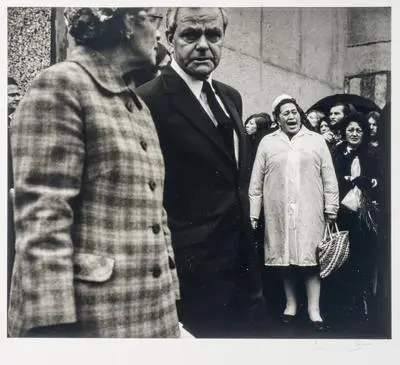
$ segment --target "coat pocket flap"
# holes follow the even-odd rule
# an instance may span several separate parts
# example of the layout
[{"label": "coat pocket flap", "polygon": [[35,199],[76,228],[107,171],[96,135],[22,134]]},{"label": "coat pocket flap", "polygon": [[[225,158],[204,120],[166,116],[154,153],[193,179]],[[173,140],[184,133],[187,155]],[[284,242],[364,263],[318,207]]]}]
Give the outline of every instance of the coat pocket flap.
[{"label": "coat pocket flap", "polygon": [[85,281],[96,282],[104,282],[108,280],[111,276],[113,272],[114,266],[114,259],[109,257],[91,253],[76,253],[74,256],[74,278]]}]

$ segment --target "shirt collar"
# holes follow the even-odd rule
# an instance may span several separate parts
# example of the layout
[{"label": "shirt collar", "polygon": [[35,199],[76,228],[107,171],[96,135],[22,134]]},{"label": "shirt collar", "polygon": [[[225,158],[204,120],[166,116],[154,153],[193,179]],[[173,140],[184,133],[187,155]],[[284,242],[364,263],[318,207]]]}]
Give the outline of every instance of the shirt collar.
[{"label": "shirt collar", "polygon": [[[181,68],[174,58],[173,58],[171,62],[171,67],[183,80],[187,85],[192,92],[196,97],[198,99],[200,99],[200,97],[203,85],[203,81],[199,80],[188,74]],[[207,82],[209,83],[213,91],[215,92],[215,90],[212,84],[212,75],[209,75],[209,76],[206,81]]]},{"label": "shirt collar", "polygon": [[[301,125],[301,127],[298,133],[292,137],[293,138],[291,139],[300,137],[306,134],[312,134],[313,132],[311,131],[303,125]],[[284,133],[280,127],[279,128],[276,132],[276,133],[280,133],[283,137],[285,137],[289,138],[285,132]]]}]

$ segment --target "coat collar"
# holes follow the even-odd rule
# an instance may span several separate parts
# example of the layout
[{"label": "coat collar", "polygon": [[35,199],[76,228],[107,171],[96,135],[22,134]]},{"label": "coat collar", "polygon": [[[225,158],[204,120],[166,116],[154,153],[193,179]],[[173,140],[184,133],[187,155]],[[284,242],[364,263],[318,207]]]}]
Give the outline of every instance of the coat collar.
[{"label": "coat collar", "polygon": [[76,46],[67,60],[75,62],[85,69],[98,84],[104,89],[112,93],[121,93],[128,90],[128,88],[122,77],[122,71],[112,65],[108,59],[98,52],[87,47],[81,46]]}]

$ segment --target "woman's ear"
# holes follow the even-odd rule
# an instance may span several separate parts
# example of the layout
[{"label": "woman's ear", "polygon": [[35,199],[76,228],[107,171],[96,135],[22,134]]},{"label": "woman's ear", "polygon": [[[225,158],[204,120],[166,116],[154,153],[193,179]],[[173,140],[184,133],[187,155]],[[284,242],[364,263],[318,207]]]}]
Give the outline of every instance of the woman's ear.
[{"label": "woman's ear", "polygon": [[135,15],[127,13],[126,13],[123,18],[123,24],[122,31],[124,38],[125,39],[129,39],[133,38],[135,29]]}]

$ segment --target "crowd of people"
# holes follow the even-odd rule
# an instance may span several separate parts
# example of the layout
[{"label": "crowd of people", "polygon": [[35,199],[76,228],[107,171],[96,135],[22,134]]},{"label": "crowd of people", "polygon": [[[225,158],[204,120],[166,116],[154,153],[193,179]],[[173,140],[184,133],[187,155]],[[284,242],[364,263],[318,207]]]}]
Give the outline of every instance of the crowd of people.
[{"label": "crowd of people", "polygon": [[[388,308],[382,306],[382,301],[388,301],[390,246],[387,237],[387,226],[381,224],[389,216],[387,206],[387,195],[383,195],[388,187],[388,162],[383,163],[388,151],[380,148],[380,140],[387,141],[384,131],[390,121],[386,115],[381,116],[379,111],[371,110],[366,113],[359,112],[352,103],[340,102],[330,105],[328,117],[322,110],[310,109],[305,113],[290,95],[281,95],[272,103],[273,114],[280,127],[277,131],[268,114],[263,113],[250,116],[246,121],[258,120],[253,126],[245,129],[254,143],[253,148],[256,153],[249,190],[251,214],[256,232],[256,238],[265,250],[265,265],[279,268],[284,288],[285,297],[284,322],[293,323],[297,311],[296,290],[293,283],[302,270],[305,278],[310,320],[321,330],[326,327],[319,311],[319,298],[320,292],[318,275],[314,276],[315,282],[313,287],[313,273],[303,268],[310,266],[318,272],[316,252],[326,223],[334,220],[343,231],[349,231],[350,255],[345,266],[322,281],[323,295],[321,299],[328,322],[343,330],[368,322],[373,326],[383,325]],[[390,107],[389,103],[385,108],[385,114]],[[322,139],[324,148],[319,147]],[[263,205],[265,211],[259,214]],[[261,225],[257,227],[259,218]]]},{"label": "crowd of people", "polygon": [[[391,106],[364,114],[349,102],[331,104],[328,115],[318,108],[305,111],[292,95],[278,95],[272,104],[272,116],[262,111],[242,120],[242,97],[236,89],[213,78],[212,73],[219,65],[228,18],[222,8],[169,8],[166,14],[166,37],[169,49],[161,45],[158,31],[162,17],[154,8],[66,8],[65,17],[76,46],[67,60],[47,68],[33,82],[21,101],[17,83],[9,77],[9,282],[8,335],[14,337],[266,337],[274,315],[285,328],[296,326],[302,301],[296,283],[304,282],[309,328],[315,332],[327,331],[334,324],[344,329],[375,318],[382,319],[390,298],[390,224],[382,216],[390,210],[386,193],[390,183],[390,155],[385,147]],[[349,232],[350,258],[342,268],[321,281],[317,250],[327,225],[335,224]],[[271,272],[284,292],[282,297],[270,287]],[[270,303],[283,302],[276,315]]]}]

